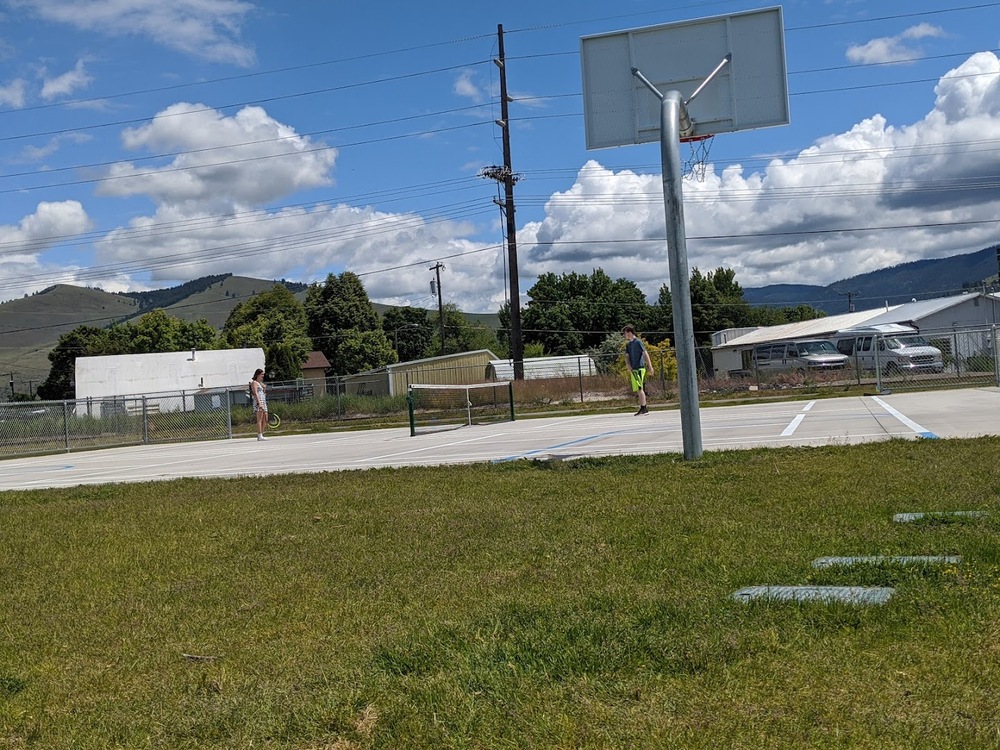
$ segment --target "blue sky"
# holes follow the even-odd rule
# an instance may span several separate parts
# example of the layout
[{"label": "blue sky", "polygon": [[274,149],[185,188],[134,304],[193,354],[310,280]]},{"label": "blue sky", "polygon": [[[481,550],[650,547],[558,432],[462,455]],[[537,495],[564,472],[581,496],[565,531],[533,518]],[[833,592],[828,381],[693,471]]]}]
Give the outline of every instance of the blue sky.
[{"label": "blue sky", "polygon": [[[261,0],[0,0],[0,300],[16,298],[61,282],[119,291],[168,287],[203,275],[223,273],[310,282],[347,269],[359,273],[373,301],[433,308],[428,267],[441,260],[444,297],[466,311],[493,312],[506,300],[505,257],[497,183],[479,176],[483,167],[502,164],[496,25],[504,26],[509,93],[521,291],[542,273],[603,270],[636,281],[652,300],[668,278],[658,144],[588,151],[585,146],[579,37],[755,9],[762,3],[645,0],[537,2],[350,3]],[[783,5],[791,124],[716,137],[705,176],[684,181],[689,264],[704,270],[732,267],[744,288],[774,283],[822,284],[902,262],[975,251],[998,242],[1000,158],[1000,4],[928,0],[817,0]]]}]

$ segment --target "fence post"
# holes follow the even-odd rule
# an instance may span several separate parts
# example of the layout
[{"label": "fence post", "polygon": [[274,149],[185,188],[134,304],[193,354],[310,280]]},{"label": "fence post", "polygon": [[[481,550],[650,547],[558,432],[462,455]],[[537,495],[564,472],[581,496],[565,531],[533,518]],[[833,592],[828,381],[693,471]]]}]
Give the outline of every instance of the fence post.
[{"label": "fence post", "polygon": [[882,340],[878,334],[877,334],[872,337],[872,344],[874,357],[876,378],[876,392],[880,394],[883,390],[882,379],[882,371],[879,353],[879,347]]},{"label": "fence post", "polygon": [[953,359],[956,372],[956,376],[960,376],[961,372],[960,355],[959,357],[958,346],[957,333],[953,333],[953,340],[952,345]]},{"label": "fence post", "polygon": [[582,375],[582,359],[578,355],[578,380],[579,384],[580,394],[581,403],[584,403],[584,389]]},{"label": "fence post", "polygon": [[226,394],[226,406],[227,428],[227,435],[228,439],[233,439],[232,400],[233,396],[230,388],[227,387],[225,392]]},{"label": "fence post", "polygon": [[143,444],[148,444],[149,441],[147,406],[147,400],[145,394],[141,398],[142,411],[141,409],[142,417]]},{"label": "fence post", "polygon": [[998,387],[1000,387],[1000,328],[995,324],[991,328],[992,346],[994,354],[994,368],[995,380]]},{"label": "fence post", "polygon": [[68,453],[70,450],[70,441],[69,418],[68,412],[69,402],[64,400],[63,403],[64,429],[65,448]]}]

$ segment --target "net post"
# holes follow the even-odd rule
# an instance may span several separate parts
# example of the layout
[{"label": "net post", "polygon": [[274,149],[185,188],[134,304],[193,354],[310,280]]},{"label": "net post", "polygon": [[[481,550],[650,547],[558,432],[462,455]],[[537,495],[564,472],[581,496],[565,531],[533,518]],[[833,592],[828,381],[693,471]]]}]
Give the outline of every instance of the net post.
[{"label": "net post", "polygon": [[467,425],[470,426],[472,425],[472,411],[471,392],[470,388],[466,387],[465,392],[467,415]]},{"label": "net post", "polygon": [[408,385],[408,390],[406,398],[407,402],[410,432],[410,436],[413,437],[416,435],[415,419],[414,414],[414,406],[413,391],[412,387]]},{"label": "net post", "polygon": [[511,421],[515,420],[514,400],[513,385],[513,381],[508,381],[508,391],[510,411],[510,415]]}]

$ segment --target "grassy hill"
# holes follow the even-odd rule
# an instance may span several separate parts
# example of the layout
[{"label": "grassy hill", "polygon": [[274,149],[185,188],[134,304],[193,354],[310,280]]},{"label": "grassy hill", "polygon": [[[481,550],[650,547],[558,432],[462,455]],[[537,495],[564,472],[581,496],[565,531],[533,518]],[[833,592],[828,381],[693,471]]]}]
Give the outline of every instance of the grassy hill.
[{"label": "grassy hill", "polygon": [[135,316],[140,307],[136,299],[99,290],[68,285],[57,285],[30,296],[0,304],[0,370],[14,373],[17,390],[28,390],[29,381],[35,386],[47,376],[49,371],[48,353],[62,335],[82,325],[101,327]]},{"label": "grassy hill", "polygon": [[[230,275],[216,281],[163,308],[170,315],[188,321],[194,321],[204,318],[215,328],[220,330],[236,305],[258,294],[268,291],[278,283],[284,283]],[[285,283],[287,287],[294,292],[297,299],[305,301],[305,284],[294,285],[301,288],[297,291],[291,284]]]}]

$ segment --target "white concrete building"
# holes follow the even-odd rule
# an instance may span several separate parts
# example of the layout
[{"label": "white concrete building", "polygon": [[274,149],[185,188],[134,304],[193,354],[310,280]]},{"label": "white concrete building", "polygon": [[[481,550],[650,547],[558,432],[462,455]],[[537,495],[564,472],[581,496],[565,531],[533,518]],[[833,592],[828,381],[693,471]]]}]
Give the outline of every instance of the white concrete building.
[{"label": "white concrete building", "polygon": [[178,352],[87,357],[78,357],[75,362],[75,394],[77,400],[101,400],[118,397],[165,394],[162,398],[150,398],[159,411],[188,411],[194,408],[196,394],[214,391],[221,392],[228,388],[241,388],[248,385],[256,369],[264,367],[265,355],[261,348],[220,350],[189,350]]}]

